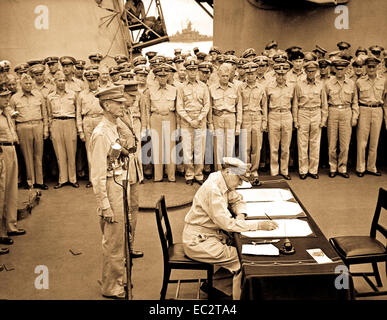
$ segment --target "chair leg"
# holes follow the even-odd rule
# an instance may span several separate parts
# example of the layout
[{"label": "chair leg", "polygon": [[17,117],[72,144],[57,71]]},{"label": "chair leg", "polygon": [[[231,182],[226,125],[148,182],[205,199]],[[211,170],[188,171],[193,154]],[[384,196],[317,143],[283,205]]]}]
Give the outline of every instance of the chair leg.
[{"label": "chair leg", "polygon": [[376,262],[373,262],[372,265],[375,277],[376,282],[378,287],[382,287],[382,283],[378,268],[378,266]]},{"label": "chair leg", "polygon": [[213,289],[212,291],[213,285],[213,268],[207,270],[207,275],[208,291],[208,300],[212,299],[212,295]]},{"label": "chair leg", "polygon": [[160,294],[160,300],[165,300],[165,298],[169,281],[171,270],[170,268],[166,267],[164,267],[164,271],[163,282],[162,288]]}]

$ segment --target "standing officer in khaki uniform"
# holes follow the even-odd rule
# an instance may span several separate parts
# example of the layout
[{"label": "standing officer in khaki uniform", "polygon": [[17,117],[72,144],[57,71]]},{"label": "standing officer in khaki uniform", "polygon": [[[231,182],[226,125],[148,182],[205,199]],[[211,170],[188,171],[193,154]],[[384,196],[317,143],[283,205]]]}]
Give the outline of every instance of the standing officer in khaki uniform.
[{"label": "standing officer in khaki uniform", "polygon": [[[266,87],[266,91],[268,106],[268,125],[270,152],[270,167],[271,175],[275,176],[280,173],[285,179],[290,180],[290,177],[288,173],[289,157],[289,150],[292,138],[293,119],[291,110],[295,94],[295,90],[294,85],[286,81],[286,75],[290,68],[289,63],[276,63],[273,67],[276,73],[276,80],[270,83]],[[278,155],[279,147],[281,148],[280,164],[279,166]]]},{"label": "standing officer in khaki uniform", "polygon": [[66,88],[66,79],[64,74],[62,71],[58,71],[55,75],[55,82],[56,86],[55,91],[49,94],[47,100],[47,105],[49,120],[50,133],[58,163],[59,169],[59,183],[53,188],[55,189],[62,188],[68,181],[75,188],[79,188],[76,176],[76,166],[75,164],[77,145],[76,112],[76,93]]},{"label": "standing officer in khaki uniform", "polygon": [[267,130],[267,100],[264,88],[256,82],[256,71],[258,66],[255,63],[251,62],[243,66],[246,72],[246,81],[242,83],[239,89],[242,100],[242,119],[240,139],[240,150],[242,161],[251,164],[251,170],[252,184],[259,185],[258,172],[260,160],[260,154],[262,143],[262,133]]},{"label": "standing officer in khaki uniform", "polygon": [[210,86],[210,101],[211,103],[209,115],[209,129],[214,132],[214,165],[216,171],[221,169],[221,161],[224,156],[232,156],[234,152],[235,135],[239,135],[242,119],[242,109],[241,98],[237,86],[229,81],[231,76],[232,68],[227,64],[222,64],[218,70],[219,81],[216,83]]},{"label": "standing officer in khaki uniform", "polygon": [[54,89],[54,86],[49,83],[48,84],[45,80],[44,72],[45,68],[44,65],[40,64],[35,64],[37,65],[31,66],[29,71],[31,76],[34,80],[34,89],[36,89],[43,95],[44,99],[47,99],[48,94]]},{"label": "standing officer in khaki uniform", "polygon": [[[363,177],[365,172],[377,176],[381,176],[381,173],[376,169],[377,149],[383,118],[383,111],[382,107],[384,107],[384,114],[386,124],[387,122],[387,108],[385,104],[385,78],[377,75],[377,67],[381,61],[378,58],[370,57],[365,60],[367,75],[359,79],[356,84],[359,102],[359,117],[357,131],[357,159],[356,172],[359,177]],[[366,150],[369,138],[368,153],[367,163],[366,161]]]},{"label": "standing officer in khaki uniform", "polygon": [[119,158],[119,153],[116,158],[111,152],[112,148],[120,137],[117,130],[117,118],[123,116],[123,103],[125,100],[122,86],[115,86],[110,88],[100,89],[96,95],[104,111],[104,116],[93,132],[90,142],[91,181],[93,186],[93,190],[97,200],[98,214],[100,218],[99,222],[102,233],[102,272],[101,287],[102,295],[109,298],[125,298],[124,283],[125,264],[124,249],[125,240],[124,233],[124,219],[123,192],[121,186],[114,181],[121,183],[123,176],[122,164]]},{"label": "standing officer in khaki uniform", "polygon": [[16,236],[26,234],[25,230],[17,228],[18,176],[18,163],[16,154],[14,144],[18,142],[18,138],[14,128],[12,120],[8,111],[8,104],[11,91],[0,87],[0,158],[2,169],[0,175],[0,203],[0,244],[4,244],[9,245],[13,244],[13,240],[8,236]]},{"label": "standing officer in khaki uniform", "polygon": [[306,80],[299,81],[295,88],[295,97],[293,107],[293,112],[294,126],[297,130],[298,153],[299,165],[299,175],[301,179],[305,179],[308,173],[313,179],[318,179],[318,171],[320,151],[321,132],[321,128],[326,126],[327,116],[327,99],[325,90],[321,81],[316,80],[316,73],[318,69],[318,63],[315,61],[310,61],[305,64],[304,68],[306,73]]},{"label": "standing officer in khaki uniform", "polygon": [[160,182],[163,180],[163,168],[165,163],[168,176],[168,181],[175,182],[176,161],[175,148],[176,118],[175,109],[176,105],[177,89],[167,83],[170,70],[170,66],[164,63],[154,67],[154,72],[158,85],[151,85],[148,89],[144,91],[144,99],[147,118],[147,122],[150,127],[152,146],[152,152],[154,168],[154,182]]},{"label": "standing officer in khaki uniform", "polygon": [[59,70],[59,58],[54,56],[50,56],[52,57],[47,57],[44,61],[44,63],[48,66],[49,72],[46,73],[46,80],[53,86],[55,85],[54,81],[54,77],[55,73]]},{"label": "standing officer in khaki uniform", "polygon": [[198,68],[198,63],[194,58],[184,63],[187,74],[187,82],[178,88],[177,95],[177,101],[176,110],[180,117],[181,132],[183,141],[183,148],[185,171],[185,175],[186,183],[192,185],[194,180],[201,185],[203,182],[203,174],[206,138],[207,116],[210,107],[208,87],[202,82],[197,80]]},{"label": "standing officer in khaki uniform", "polygon": [[76,62],[76,60],[72,57],[68,56],[64,56],[60,58],[60,62],[62,66],[63,73],[65,74],[66,80],[66,88],[72,91],[73,91],[77,94],[85,88],[84,82],[78,79],[74,76],[74,66]]},{"label": "standing officer in khaki uniform", "polygon": [[48,119],[45,99],[39,91],[33,88],[33,79],[27,74],[23,74],[21,80],[21,84],[22,90],[18,92],[11,98],[10,103],[11,110],[19,112],[15,119],[16,123],[16,128],[20,143],[21,150],[26,164],[27,182],[30,188],[34,187],[47,190],[48,186],[43,183],[43,172],[42,168],[43,148],[43,140],[48,138]]},{"label": "standing officer in khaki uniform", "polygon": [[[89,171],[89,177],[91,172],[90,161],[90,139],[94,129],[102,119],[103,114],[103,110],[100,105],[98,99],[94,96],[98,89],[99,70],[87,69],[84,74],[84,76],[88,83],[88,88],[80,92],[78,96],[76,102],[76,115],[77,127],[78,133],[80,138],[85,144],[87,155]],[[90,181],[86,184],[86,188],[90,188],[92,186]]]},{"label": "standing officer in khaki uniform", "polygon": [[[332,62],[334,66],[336,75],[325,83],[325,89],[327,94],[328,104],[328,137],[329,159],[329,164],[330,168],[329,177],[334,178],[337,172],[345,178],[349,178],[347,167],[348,155],[350,143],[352,127],[356,126],[359,114],[357,90],[353,81],[345,76],[346,72],[346,68],[349,64],[348,60],[341,59],[337,59]],[[337,144],[339,140],[340,153],[337,157]]]}]

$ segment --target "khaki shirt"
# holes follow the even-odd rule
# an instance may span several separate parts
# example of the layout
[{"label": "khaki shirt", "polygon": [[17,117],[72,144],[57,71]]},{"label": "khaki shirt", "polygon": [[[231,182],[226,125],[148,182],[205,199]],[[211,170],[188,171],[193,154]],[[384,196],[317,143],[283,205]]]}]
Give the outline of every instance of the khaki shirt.
[{"label": "khaki shirt", "polygon": [[286,75],[286,81],[294,85],[298,82],[304,80],[306,80],[306,73],[303,71],[297,74],[297,72],[296,74],[292,68]]},{"label": "khaki shirt", "polygon": [[235,84],[228,82],[227,87],[223,89],[220,83],[210,86],[209,90],[210,94],[211,111],[210,112],[210,123],[213,124],[213,119],[212,117],[213,111],[224,111],[232,113],[236,113],[236,124],[240,125],[242,121],[242,103],[240,94]]},{"label": "khaki shirt", "polygon": [[206,117],[209,111],[210,106],[209,97],[209,91],[207,87],[203,82],[199,81],[195,81],[193,82],[188,82],[184,85],[179,87],[177,91],[177,99],[176,108],[177,112],[186,122],[190,123],[194,120],[198,120],[200,122]]},{"label": "khaki shirt", "polygon": [[96,115],[103,115],[103,110],[99,103],[99,99],[95,97],[94,93],[90,89],[86,89],[81,91],[77,97],[76,102],[76,116],[78,133],[83,133],[83,117],[87,116]]},{"label": "khaki shirt", "polygon": [[257,230],[259,224],[255,221],[252,221],[233,218],[232,214],[228,209],[229,204],[236,215],[246,213],[246,206],[241,195],[235,191],[229,191],[221,171],[216,171],[218,172],[211,173],[208,178],[195,194],[192,205],[185,218],[185,223],[198,226],[216,231],[221,229],[230,232],[240,232]]},{"label": "khaki shirt", "polygon": [[97,200],[97,207],[103,210],[110,208],[110,204],[108,198],[106,186],[106,181],[108,177],[112,177],[114,172],[115,176],[122,176],[122,166],[119,160],[115,161],[112,165],[108,164],[108,156],[111,146],[120,138],[117,130],[117,126],[115,123],[111,123],[107,118],[103,117],[101,121],[94,130],[90,142],[90,151],[91,160],[90,158],[91,168],[91,181],[93,185],[93,190]]},{"label": "khaki shirt", "polygon": [[82,90],[86,89],[85,86],[84,82],[74,77],[70,80],[66,80],[66,89],[72,90],[73,91],[77,93],[81,92]]},{"label": "khaki shirt", "polygon": [[327,96],[322,82],[315,80],[312,83],[307,80],[301,80],[296,84],[295,89],[295,98],[293,102],[293,117],[295,122],[299,121],[298,120],[298,109],[312,109],[316,108],[321,109],[321,122],[324,126],[326,123],[328,113]]},{"label": "khaki shirt", "polygon": [[51,124],[52,119],[56,117],[70,117],[75,119],[76,115],[76,92],[66,89],[63,95],[59,95],[56,90],[48,95],[47,102],[47,107],[49,118]]},{"label": "khaki shirt", "polygon": [[30,94],[25,94],[24,91],[20,91],[13,95],[10,100],[10,108],[20,113],[15,119],[17,123],[28,122],[26,121],[43,120],[44,128],[48,128],[48,118],[47,111],[46,102],[42,94],[37,90],[33,89]]},{"label": "khaki shirt", "polygon": [[35,84],[34,88],[40,92],[43,96],[46,100],[48,95],[48,94],[55,90],[55,86],[50,83],[46,83],[45,81],[42,86],[38,86],[35,82]]},{"label": "khaki shirt", "polygon": [[251,86],[245,81],[239,88],[242,99],[242,108],[243,112],[248,111],[257,112],[262,115],[262,121],[267,122],[267,100],[266,93],[262,86],[260,86],[256,81],[255,84]]},{"label": "khaki shirt", "polygon": [[330,80],[325,83],[325,90],[327,94],[328,104],[329,106],[348,105],[352,108],[352,118],[357,120],[359,115],[358,96],[355,84],[351,79],[347,78],[344,79],[343,82],[339,82],[336,77],[331,77]]},{"label": "khaki shirt", "polygon": [[153,113],[161,114],[164,115],[175,111],[176,100],[177,96],[177,88],[168,84],[162,89],[158,83],[157,86],[152,86],[148,88],[148,89],[144,91],[144,101],[147,118],[148,123],[150,123],[150,115]]},{"label": "khaki shirt", "polygon": [[273,81],[266,85],[266,94],[267,98],[268,112],[274,109],[280,108],[281,109],[287,109],[290,111],[292,107],[292,103],[295,95],[294,89],[294,85],[290,83],[285,82],[283,86],[278,85],[277,81]]},{"label": "khaki shirt", "polygon": [[15,130],[13,122],[10,115],[8,111],[4,111],[6,110],[0,108],[0,142],[12,143],[18,143],[18,137]]},{"label": "khaki shirt", "polygon": [[366,75],[366,76],[359,78],[356,83],[358,94],[359,103],[366,104],[383,104],[384,100],[385,88],[385,78],[381,76],[377,76],[373,81]]}]

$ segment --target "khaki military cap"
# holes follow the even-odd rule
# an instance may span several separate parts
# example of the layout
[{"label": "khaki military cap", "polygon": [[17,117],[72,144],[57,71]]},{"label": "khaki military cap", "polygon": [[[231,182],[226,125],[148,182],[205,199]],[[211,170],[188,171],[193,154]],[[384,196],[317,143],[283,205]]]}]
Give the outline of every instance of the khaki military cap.
[{"label": "khaki military cap", "polygon": [[112,86],[108,88],[104,88],[99,90],[95,95],[101,101],[105,101],[112,100],[118,102],[125,102],[126,100],[123,94],[124,90],[124,86],[120,85],[121,86]]},{"label": "khaki military cap", "polygon": [[247,58],[253,56],[255,57],[256,55],[255,49],[251,48],[249,48],[245,50],[242,55],[242,58]]},{"label": "khaki military cap", "polygon": [[204,72],[212,72],[213,68],[213,66],[211,62],[205,61],[203,62],[201,62],[198,66],[198,70]]},{"label": "khaki military cap", "polygon": [[44,72],[45,70],[45,66],[42,64],[36,64],[34,65],[29,68],[29,72],[33,74],[40,74]]},{"label": "khaki military cap", "polygon": [[338,46],[339,50],[349,49],[351,46],[352,45],[345,41],[341,41],[337,43],[337,48]]},{"label": "khaki military cap", "polygon": [[114,59],[117,64],[122,64],[120,63],[126,62],[128,61],[128,57],[126,55],[120,54],[118,54],[114,56]]},{"label": "khaki military cap", "polygon": [[137,56],[137,57],[133,59],[133,66],[135,66],[145,64],[147,63],[147,59],[145,57],[141,56]]},{"label": "khaki military cap", "polygon": [[75,58],[74,58],[70,56],[64,56],[59,59],[59,60],[62,66],[64,65],[68,65],[70,64],[75,65],[76,61]]},{"label": "khaki military cap", "polygon": [[247,164],[240,160],[241,159],[230,157],[224,157],[222,167],[223,169],[230,168],[230,173],[233,174],[240,176],[241,179],[245,181],[249,182],[250,174],[250,164]]},{"label": "khaki military cap", "polygon": [[146,65],[139,65],[137,66],[133,69],[133,70],[135,74],[143,74],[147,75],[149,72],[149,71]]},{"label": "khaki military cap", "polygon": [[100,74],[98,70],[91,69],[89,70],[84,71],[84,77],[89,81],[93,81],[97,80]]}]

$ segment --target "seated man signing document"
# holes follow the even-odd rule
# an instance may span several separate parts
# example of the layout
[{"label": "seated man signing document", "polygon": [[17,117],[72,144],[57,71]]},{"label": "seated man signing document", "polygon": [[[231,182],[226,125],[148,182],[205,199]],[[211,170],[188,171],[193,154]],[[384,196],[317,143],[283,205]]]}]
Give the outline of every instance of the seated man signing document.
[{"label": "seated man signing document", "polygon": [[[184,245],[185,254],[192,259],[202,262],[213,264],[218,267],[222,267],[233,273],[233,285],[232,294],[234,300],[239,300],[241,292],[241,266],[238,257],[237,251],[235,247],[227,244],[227,235],[220,230],[231,232],[239,232],[261,230],[274,230],[279,226],[271,220],[259,221],[245,221],[246,211],[246,206],[241,195],[234,190],[245,181],[249,181],[249,166],[237,158],[225,157],[223,161],[222,169],[209,175],[208,179],[205,182],[198,190],[194,197],[192,206],[185,218],[185,225],[182,236]],[[228,209],[230,205],[234,216]]]}]

